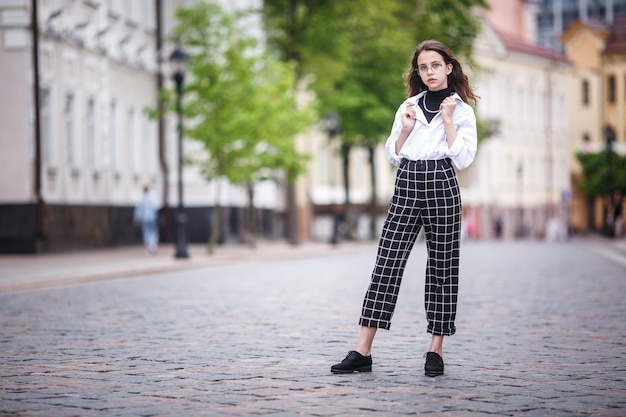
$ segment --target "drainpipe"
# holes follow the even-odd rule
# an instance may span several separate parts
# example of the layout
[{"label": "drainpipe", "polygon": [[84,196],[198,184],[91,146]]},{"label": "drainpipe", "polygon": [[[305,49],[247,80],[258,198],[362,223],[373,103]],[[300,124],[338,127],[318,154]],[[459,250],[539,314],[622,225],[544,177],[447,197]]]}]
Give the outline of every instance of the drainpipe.
[{"label": "drainpipe", "polygon": [[32,49],[33,72],[34,86],[33,90],[34,108],[34,129],[35,151],[34,176],[34,188],[36,204],[35,245],[34,251],[39,253],[44,237],[44,203],[42,194],[41,175],[42,168],[40,115],[39,84],[39,59],[38,48],[39,44],[38,27],[38,17],[37,0],[32,0],[31,5],[31,15]]},{"label": "drainpipe", "polygon": [[550,58],[549,65],[545,70],[545,82],[546,88],[545,107],[545,116],[546,120],[544,128],[546,145],[545,149],[546,153],[546,202],[545,211],[546,221],[548,221],[550,217],[556,214],[553,210],[553,202],[552,198],[553,192],[553,147],[553,116],[552,112],[553,100],[553,89],[551,68],[555,68],[557,63]]}]

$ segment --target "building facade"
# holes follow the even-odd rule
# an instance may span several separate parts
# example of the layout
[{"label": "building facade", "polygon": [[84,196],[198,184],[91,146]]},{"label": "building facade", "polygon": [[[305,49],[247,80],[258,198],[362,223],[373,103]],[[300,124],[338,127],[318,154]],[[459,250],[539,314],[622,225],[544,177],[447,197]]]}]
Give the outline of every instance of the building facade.
[{"label": "building facade", "polygon": [[571,67],[564,56],[537,46],[532,41],[533,4],[514,0],[491,1],[491,10],[484,14],[483,29],[475,44],[474,55],[476,69],[472,77],[481,98],[478,107],[479,117],[493,126],[491,137],[479,145],[477,158],[467,178],[471,186],[463,201],[467,208],[466,218],[476,224],[479,237],[544,237],[549,223],[558,224],[558,234],[563,235],[568,217],[565,197],[572,191],[569,180],[569,122],[566,111]]},{"label": "building facade", "polygon": [[[174,46],[167,42],[167,35],[175,24],[175,9],[193,2],[180,0],[0,0],[0,131],[0,252],[29,253],[138,243],[140,236],[132,227],[132,211],[144,185],[149,185],[162,203],[162,237],[169,239],[177,192],[177,138],[175,117],[170,116],[158,121],[147,117],[146,108],[156,108],[159,88],[172,85],[167,59]],[[185,203],[189,218],[189,241],[206,242],[210,227],[210,210],[219,201],[226,215],[225,235],[232,234],[237,239],[241,233],[246,200],[244,191],[229,184],[208,183],[197,168],[187,165],[184,170]],[[276,211],[281,204],[281,197],[274,184],[260,184],[255,204],[263,213]],[[225,2],[225,9],[250,7],[254,1]],[[199,151],[197,142],[185,141],[184,150],[186,155]],[[261,230],[273,234],[271,217]]]},{"label": "building facade", "polygon": [[600,22],[610,25],[617,19],[622,16],[626,16],[626,0],[539,0],[534,2],[538,7],[536,19],[537,35],[537,43],[545,48],[562,53],[564,52],[561,36],[569,27],[573,22],[580,21],[586,22],[591,21]]},{"label": "building facade", "polygon": [[573,23],[563,36],[566,53],[574,68],[574,77],[569,88],[573,95],[569,109],[572,121],[571,130],[573,139],[571,148],[572,162],[572,171],[573,193],[571,222],[573,228],[578,231],[601,230],[606,220],[607,201],[602,199],[591,200],[578,189],[577,185],[583,180],[580,165],[574,156],[579,152],[601,152],[607,148],[606,128],[615,132],[615,142],[611,145],[613,150],[623,155],[626,154],[626,17],[620,17],[611,25],[600,22],[580,21]]},{"label": "building facade", "polygon": [[[144,109],[156,107],[159,88],[171,85],[167,58],[174,47],[167,42],[167,35],[175,24],[174,9],[194,2],[190,0],[0,0],[0,82],[5,93],[0,98],[0,252],[38,252],[139,243],[140,235],[131,227],[132,211],[144,185],[150,185],[163,204],[161,231],[165,240],[173,239],[172,221],[177,203],[177,135],[174,115],[156,121],[147,116]],[[568,196],[571,192],[569,168],[571,162],[570,119],[562,110],[568,105],[571,89],[571,66],[561,55],[535,45],[541,2],[502,0],[491,2],[491,10],[483,16],[484,30],[476,42],[475,67],[470,80],[479,88],[478,116],[492,125],[492,138],[480,144],[475,164],[459,174],[464,205],[464,221],[480,237],[542,236],[550,217],[565,223]],[[258,231],[267,238],[285,237],[287,228],[295,226],[298,240],[330,240],[333,233],[333,212],[346,204],[337,141],[322,122],[297,139],[299,149],[310,154],[309,171],[291,188],[272,182],[258,183],[253,206],[258,210]],[[197,167],[186,165],[183,171],[184,197],[190,242],[207,242],[212,209],[221,206],[225,219],[220,241],[245,241],[246,191],[221,180],[207,182]],[[368,151],[356,148],[350,155],[350,201],[357,239],[369,238],[371,220],[366,210],[372,193]],[[387,162],[381,145],[374,153],[379,214],[375,230],[379,231],[393,188],[394,167]],[[259,7],[259,0],[223,1],[226,9]],[[184,140],[185,156],[202,152],[200,143]],[[291,226],[287,214],[290,204],[295,208],[297,223]],[[589,78],[591,84],[603,81]],[[260,27],[260,22],[248,26]]]}]

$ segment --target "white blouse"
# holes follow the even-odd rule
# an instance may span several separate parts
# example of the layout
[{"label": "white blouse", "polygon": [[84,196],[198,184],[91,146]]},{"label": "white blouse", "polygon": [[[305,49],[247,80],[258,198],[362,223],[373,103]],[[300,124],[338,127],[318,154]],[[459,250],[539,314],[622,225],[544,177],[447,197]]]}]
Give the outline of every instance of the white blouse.
[{"label": "white blouse", "polygon": [[[385,148],[387,157],[392,164],[398,166],[402,159],[417,160],[434,160],[450,158],[457,169],[462,170],[466,168],[473,162],[477,149],[477,139],[476,118],[472,107],[463,101],[456,92],[453,96],[457,102],[453,115],[453,122],[456,128],[457,136],[452,147],[448,148],[443,121],[440,114],[435,115],[429,124],[417,103],[426,92],[422,92],[417,95],[409,98],[402,103],[396,113],[391,132],[386,142]],[[402,116],[408,103],[414,103],[417,115],[415,126],[397,155],[395,149],[396,141],[401,131],[402,125]]]}]

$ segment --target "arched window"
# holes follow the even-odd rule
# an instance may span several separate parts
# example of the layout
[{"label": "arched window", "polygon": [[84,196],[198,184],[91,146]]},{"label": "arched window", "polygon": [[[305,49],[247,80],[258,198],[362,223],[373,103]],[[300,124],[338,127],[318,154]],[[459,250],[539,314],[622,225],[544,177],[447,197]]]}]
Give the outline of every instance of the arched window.
[{"label": "arched window", "polygon": [[585,105],[589,105],[590,102],[589,97],[589,84],[588,80],[583,80],[582,83],[582,104]]},{"label": "arched window", "polygon": [[614,75],[609,75],[607,80],[608,94],[608,102],[611,103],[615,103],[616,101],[616,79]]},{"label": "arched window", "polygon": [[76,148],[74,127],[75,123],[74,104],[74,95],[70,93],[65,95],[64,112],[64,120],[66,155],[67,166],[71,169],[77,168]]}]

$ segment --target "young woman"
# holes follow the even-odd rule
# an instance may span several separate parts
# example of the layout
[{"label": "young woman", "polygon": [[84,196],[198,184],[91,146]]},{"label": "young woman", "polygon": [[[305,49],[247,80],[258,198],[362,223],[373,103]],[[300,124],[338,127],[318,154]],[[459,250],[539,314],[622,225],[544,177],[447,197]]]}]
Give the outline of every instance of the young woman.
[{"label": "young woman", "polygon": [[408,97],[398,110],[385,149],[389,161],[398,167],[394,192],[382,232],[370,285],[365,297],[360,320],[361,330],[355,350],[349,352],[343,361],[331,367],[332,373],[370,372],[372,367],[371,346],[378,328],[389,329],[395,308],[402,277],[411,250],[422,227],[424,231],[428,256],[426,267],[425,306],[428,324],[427,331],[433,336],[426,357],[425,374],[429,376],[442,375],[444,371],[443,352],[443,338],[454,334],[458,287],[459,261],[459,246],[461,230],[461,199],[453,165],[461,171],[472,163],[477,149],[476,117],[468,101],[477,99],[461,66],[447,46],[435,40],[427,40],[417,46],[411,62],[411,69],[405,76]]}]

